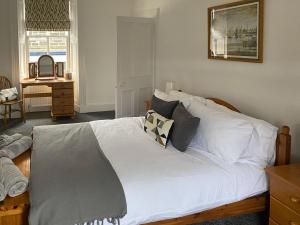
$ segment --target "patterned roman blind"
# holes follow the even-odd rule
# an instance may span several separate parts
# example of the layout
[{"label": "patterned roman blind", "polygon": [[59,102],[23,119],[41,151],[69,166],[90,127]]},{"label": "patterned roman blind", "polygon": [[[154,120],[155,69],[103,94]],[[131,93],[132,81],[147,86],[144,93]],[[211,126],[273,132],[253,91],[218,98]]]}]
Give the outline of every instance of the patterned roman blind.
[{"label": "patterned roman blind", "polygon": [[25,0],[25,25],[27,31],[66,31],[70,30],[69,2],[69,0]]}]

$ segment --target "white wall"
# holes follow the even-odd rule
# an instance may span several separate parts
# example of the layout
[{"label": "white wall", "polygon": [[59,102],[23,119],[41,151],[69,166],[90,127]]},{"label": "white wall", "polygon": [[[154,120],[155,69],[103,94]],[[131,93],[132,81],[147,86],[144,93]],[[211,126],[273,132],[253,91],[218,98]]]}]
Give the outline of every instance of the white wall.
[{"label": "white wall", "polygon": [[208,60],[207,55],[207,7],[231,2],[235,0],[134,0],[134,7],[136,12],[148,9],[160,8],[160,15],[157,28],[157,53],[158,63],[157,68],[158,86],[163,89],[166,80],[173,80],[177,82],[177,87],[191,93],[206,96],[218,97],[228,101],[239,108],[243,112],[268,121],[278,126],[285,124],[291,126],[292,132],[293,150],[292,148],[293,161],[300,161],[300,41],[300,17],[298,11],[300,4],[300,0],[265,0],[265,32],[264,51],[265,55],[263,64],[257,64]]},{"label": "white wall", "polygon": [[131,14],[132,4],[131,0],[92,0],[86,1],[78,0],[78,25],[79,57],[80,95],[81,99],[80,106],[80,112],[108,110],[114,109],[114,103],[117,62],[117,35],[116,20],[117,16],[128,16]]},{"label": "white wall", "polygon": [[0,3],[0,75],[8,76],[7,77],[11,80],[12,74],[12,70],[11,51],[11,43],[10,32],[11,34],[10,26],[9,1],[11,0],[1,0]]},{"label": "white wall", "polygon": [[[132,5],[132,0],[92,0],[86,1],[78,0],[78,37],[79,51],[80,101],[80,112],[110,110],[114,109],[114,96],[116,77],[117,51],[116,40],[117,36],[116,25],[116,20],[117,16],[127,16],[131,15]],[[0,0],[0,7],[0,74],[4,74],[13,80],[13,73],[18,73],[17,64],[18,57],[15,52],[17,47],[17,39],[17,0]]]}]

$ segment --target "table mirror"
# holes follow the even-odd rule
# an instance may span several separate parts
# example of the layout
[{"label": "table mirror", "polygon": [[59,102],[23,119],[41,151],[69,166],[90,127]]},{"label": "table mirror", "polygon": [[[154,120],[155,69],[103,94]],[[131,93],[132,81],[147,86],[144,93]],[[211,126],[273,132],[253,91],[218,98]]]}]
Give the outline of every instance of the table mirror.
[{"label": "table mirror", "polygon": [[37,68],[36,63],[29,63],[29,78],[36,78],[37,72],[36,66]]},{"label": "table mirror", "polygon": [[52,57],[48,55],[44,55],[40,57],[38,61],[38,77],[55,77],[55,65],[54,61]]},{"label": "table mirror", "polygon": [[56,65],[56,76],[59,77],[64,77],[64,63],[62,62],[57,62]]}]

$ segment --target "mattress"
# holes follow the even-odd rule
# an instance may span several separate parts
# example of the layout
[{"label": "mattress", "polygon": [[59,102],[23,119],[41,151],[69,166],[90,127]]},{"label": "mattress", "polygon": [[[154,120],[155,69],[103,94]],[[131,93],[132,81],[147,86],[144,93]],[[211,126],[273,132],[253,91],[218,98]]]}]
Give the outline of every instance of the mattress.
[{"label": "mattress", "polygon": [[262,193],[267,190],[267,178],[264,170],[249,164],[228,164],[204,150],[198,149],[189,149],[184,153],[177,150],[170,144],[165,149],[157,143],[143,131],[143,118],[136,117],[111,120],[94,121],[90,123],[98,141],[100,146],[115,170],[123,186],[126,198],[128,213],[121,221],[121,225],[133,225],[140,224],[184,216],[248,198]]}]

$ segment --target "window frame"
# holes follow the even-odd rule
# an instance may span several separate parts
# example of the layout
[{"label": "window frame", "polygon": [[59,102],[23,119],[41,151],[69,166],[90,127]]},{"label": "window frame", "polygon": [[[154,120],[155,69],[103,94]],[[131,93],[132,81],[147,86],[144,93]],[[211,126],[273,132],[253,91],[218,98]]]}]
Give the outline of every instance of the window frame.
[{"label": "window frame", "polygon": [[[65,70],[64,68],[65,72],[66,72],[70,70],[70,66],[71,62],[70,63],[71,58],[70,54],[71,46],[71,39],[70,41],[71,32],[69,31],[62,31],[64,32],[68,32],[68,34],[67,36],[51,35],[36,35],[38,36],[28,35],[28,33],[32,31],[25,31],[25,36],[26,60],[26,64],[30,63],[29,62],[30,56],[29,39],[31,37],[46,38],[47,40],[47,47],[49,51],[49,41],[51,37],[66,37],[67,43],[67,52]],[[42,31],[45,32],[58,32],[56,31]],[[48,50],[47,54],[47,56],[49,52]],[[50,53],[49,55],[51,56]],[[39,32],[38,30],[37,32]],[[36,61],[35,63],[37,63]]]}]

